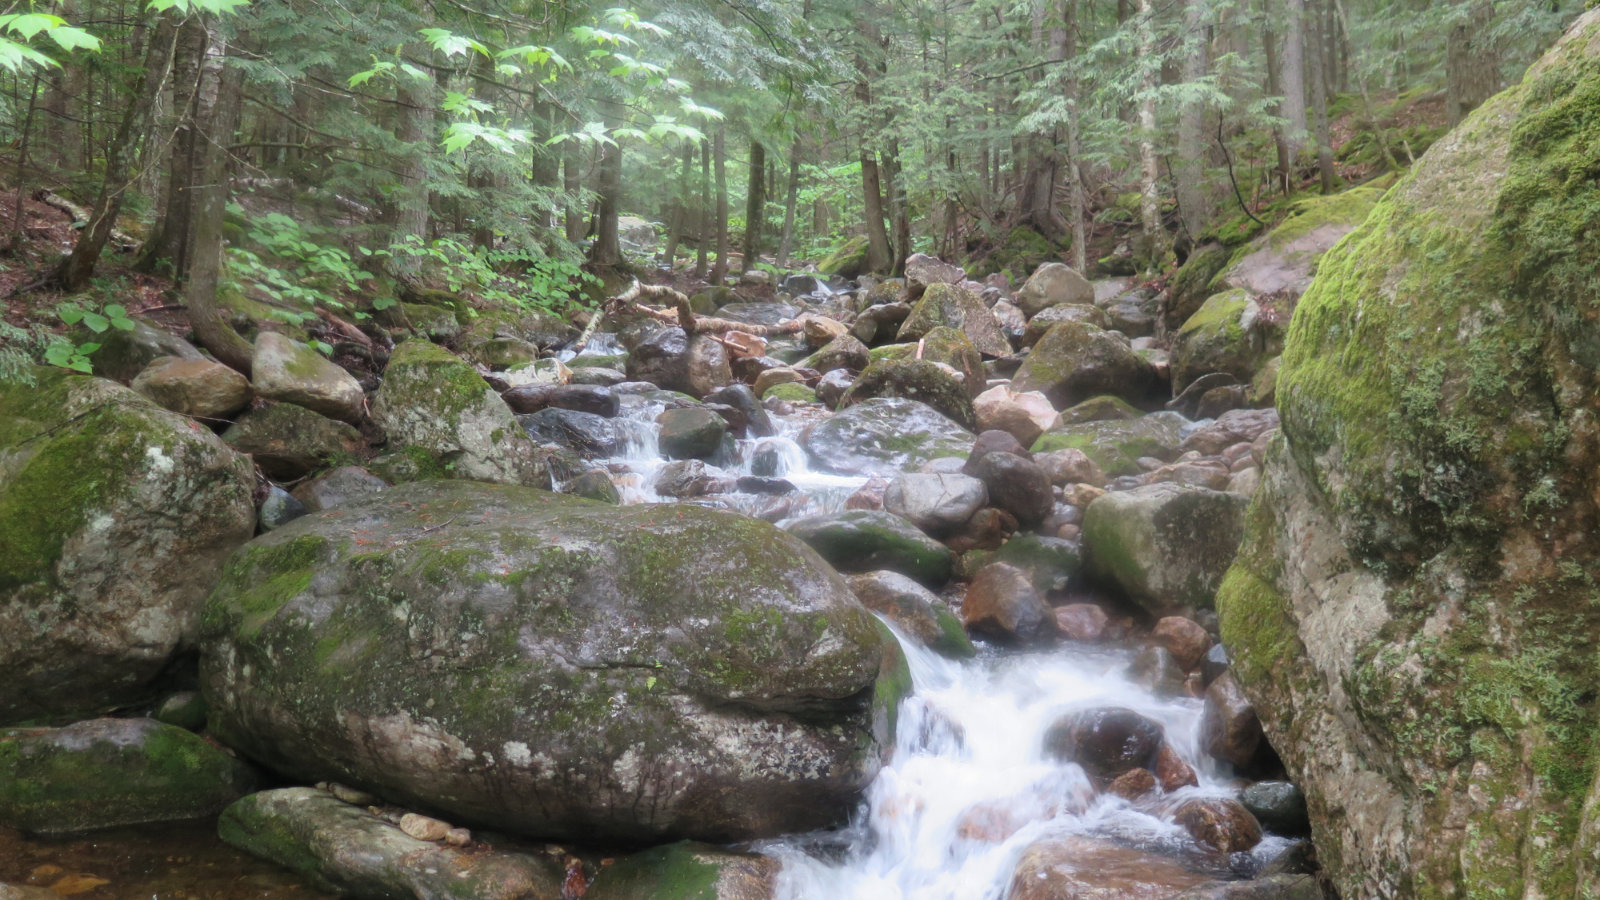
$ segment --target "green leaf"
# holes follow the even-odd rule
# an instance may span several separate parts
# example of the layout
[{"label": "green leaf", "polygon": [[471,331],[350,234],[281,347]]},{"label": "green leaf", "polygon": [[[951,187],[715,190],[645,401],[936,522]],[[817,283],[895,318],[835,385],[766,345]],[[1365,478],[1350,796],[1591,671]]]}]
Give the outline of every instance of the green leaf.
[{"label": "green leaf", "polygon": [[85,356],[96,351],[101,347],[101,343],[91,342],[87,342],[79,345],[76,349],[77,353]]},{"label": "green leaf", "polygon": [[98,38],[79,28],[67,26],[50,30],[49,35],[58,46],[67,51],[72,51],[81,49],[96,52],[101,49],[101,43]]},{"label": "green leaf", "polygon": [[106,315],[114,318],[125,317],[126,313],[125,307],[119,304],[110,304],[103,307],[103,311]]},{"label": "green leaf", "polygon": [[375,299],[372,304],[373,308],[380,311],[394,307],[398,301],[392,297],[380,297]]},{"label": "green leaf", "polygon": [[82,317],[83,324],[95,333],[102,333],[110,327],[109,319],[97,313],[91,312],[85,312]]},{"label": "green leaf", "polygon": [[63,304],[57,308],[58,315],[65,324],[74,325],[83,320],[84,314],[83,309],[71,305]]},{"label": "green leaf", "polygon": [[111,320],[111,323],[114,328],[124,331],[130,331],[134,330],[136,326],[133,320],[126,318],[116,318]]},{"label": "green leaf", "polygon": [[0,30],[10,31],[27,41],[42,32],[61,27],[67,24],[65,20],[53,15],[34,13],[26,14],[11,14],[0,16]]}]

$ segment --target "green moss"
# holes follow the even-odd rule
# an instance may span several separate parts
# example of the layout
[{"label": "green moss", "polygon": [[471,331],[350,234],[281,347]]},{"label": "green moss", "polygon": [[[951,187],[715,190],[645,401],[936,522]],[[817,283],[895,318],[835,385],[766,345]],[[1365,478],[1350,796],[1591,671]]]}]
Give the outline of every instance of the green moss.
[{"label": "green moss", "polygon": [[822,259],[818,264],[818,271],[827,275],[845,278],[854,278],[867,272],[868,242],[866,236],[852,236]]},{"label": "green moss", "polygon": [[593,900],[719,900],[718,882],[721,871],[719,864],[699,853],[709,850],[720,855],[724,851],[715,851],[708,846],[684,842],[654,848],[627,856],[602,870],[585,896]]},{"label": "green moss", "polygon": [[1224,575],[1215,600],[1221,624],[1223,642],[1230,650],[1230,662],[1243,683],[1251,684],[1271,677],[1302,652],[1294,622],[1290,619],[1286,601],[1271,584],[1242,565],[1236,564]]},{"label": "green moss", "polygon": [[763,399],[775,399],[788,402],[807,403],[819,402],[815,390],[801,383],[795,382],[788,382],[771,387],[763,394]]}]

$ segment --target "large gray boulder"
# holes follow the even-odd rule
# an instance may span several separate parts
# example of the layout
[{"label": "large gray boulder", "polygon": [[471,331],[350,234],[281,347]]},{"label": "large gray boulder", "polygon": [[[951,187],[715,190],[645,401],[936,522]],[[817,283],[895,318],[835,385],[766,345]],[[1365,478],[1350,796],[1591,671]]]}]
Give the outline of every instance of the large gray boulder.
[{"label": "large gray boulder", "polygon": [[1030,319],[1049,307],[1065,304],[1093,305],[1095,301],[1095,288],[1080,273],[1063,263],[1051,262],[1042,265],[1029,277],[1017,294],[1016,304]]},{"label": "large gray boulder", "polygon": [[820,827],[846,818],[889,749],[896,706],[906,685],[899,648],[835,572],[799,541],[760,521],[688,506],[665,516],[655,507],[614,507],[519,487],[454,481],[409,484],[297,520],[248,544],[233,557],[209,603],[201,678],[217,737],[291,778],[351,783],[402,804],[540,837],[594,841],[654,841],[684,837],[727,841]]},{"label": "large gray boulder", "polygon": [[1018,392],[1038,391],[1043,393],[1061,410],[1097,396],[1112,395],[1141,408],[1156,408],[1169,397],[1167,383],[1149,361],[1134,351],[1126,338],[1084,322],[1065,322],[1052,327],[1032,350],[1013,379],[1012,388]]},{"label": "large gray boulder", "polygon": [[347,372],[311,348],[286,336],[272,332],[260,332],[255,341],[251,370],[252,385],[257,395],[267,399],[293,403],[330,417],[358,424],[365,415],[365,399],[359,383]]},{"label": "large gray boulder", "polygon": [[440,346],[413,339],[395,348],[372,408],[373,419],[386,431],[392,449],[415,448],[433,456],[441,468],[453,477],[498,483],[549,486],[549,474],[537,457],[534,444],[497,392],[469,365]]},{"label": "large gray boulder", "polygon": [[850,475],[892,475],[915,470],[932,459],[950,457],[965,458],[975,438],[973,434],[925,403],[904,398],[878,398],[860,402],[806,431],[801,441],[814,465],[824,471]]},{"label": "large gray boulder", "polygon": [[897,340],[904,342],[914,342],[937,327],[949,327],[965,333],[981,354],[990,357],[1008,356],[1012,352],[1010,344],[997,321],[978,295],[956,284],[939,283],[927,286],[926,291],[916,303],[899,330]]},{"label": "large gray boulder", "polygon": [[1084,514],[1083,539],[1089,570],[1097,578],[1115,586],[1156,615],[1186,607],[1209,608],[1222,576],[1232,562],[1242,536],[1246,497],[1173,482],[1163,482],[1103,495],[1090,504]]},{"label": "large gray boulder", "polygon": [[176,656],[192,647],[201,607],[223,559],[253,534],[255,477],[251,464],[208,430],[111,381],[40,368],[35,385],[0,384],[0,723],[62,717],[110,709],[144,699]]}]

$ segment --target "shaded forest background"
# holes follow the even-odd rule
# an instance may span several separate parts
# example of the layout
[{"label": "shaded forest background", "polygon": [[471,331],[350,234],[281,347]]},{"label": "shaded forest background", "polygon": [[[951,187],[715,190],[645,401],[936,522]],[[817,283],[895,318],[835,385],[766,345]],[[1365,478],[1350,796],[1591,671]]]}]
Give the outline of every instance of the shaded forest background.
[{"label": "shaded forest background", "polygon": [[921,251],[1020,283],[1039,262],[1060,258],[1087,272],[1163,278],[1207,240],[1244,241],[1300,196],[1383,178],[1415,160],[1449,125],[1516,76],[1580,9],[1578,2],[1365,0],[673,0],[626,7],[513,0],[153,0],[67,0],[14,8],[0,20],[0,186],[4,186],[6,319],[0,327],[0,367],[38,358],[82,368],[92,347],[61,342],[62,322],[120,327],[132,310],[186,310],[199,340],[221,360],[248,372],[250,347],[226,323],[231,310],[300,325],[359,323],[410,292],[443,289],[568,314],[604,293],[619,274],[718,283],[733,273],[819,261],[834,275],[897,274],[909,254]]}]

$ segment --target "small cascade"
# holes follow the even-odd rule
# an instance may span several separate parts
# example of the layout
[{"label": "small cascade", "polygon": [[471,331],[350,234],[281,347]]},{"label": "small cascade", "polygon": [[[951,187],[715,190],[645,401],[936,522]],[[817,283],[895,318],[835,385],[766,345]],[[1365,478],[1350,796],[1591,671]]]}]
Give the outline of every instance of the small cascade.
[{"label": "small cascade", "polygon": [[[1122,677],[1130,653],[1077,647],[1050,653],[986,654],[968,662],[945,659],[902,637],[913,676],[915,694],[900,707],[895,755],[873,783],[857,820],[845,834],[799,836],[766,843],[759,849],[783,861],[778,900],[999,900],[1006,894],[1017,859],[1025,848],[1041,839],[1073,834],[1113,838],[1125,845],[1190,857],[1191,865],[1227,877],[1227,863],[1198,853],[1187,833],[1158,814],[1162,808],[1095,791],[1079,765],[1050,759],[1043,750],[1045,732],[1066,714],[1097,707],[1124,707],[1163,724],[1168,742],[1196,770],[1199,786],[1180,789],[1162,799],[1167,804],[1194,797],[1232,797],[1235,788],[1199,749],[1200,700],[1158,698]],[[1251,854],[1250,864],[1275,857],[1287,842],[1269,835]]]}]

